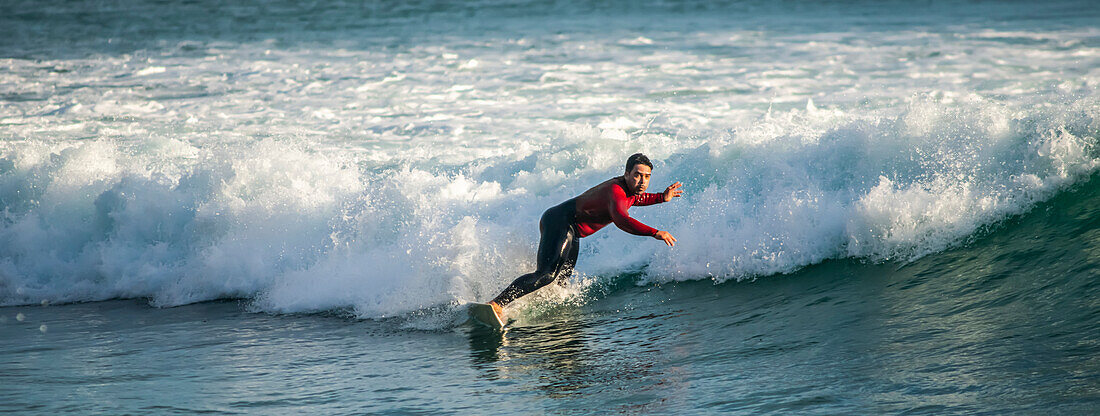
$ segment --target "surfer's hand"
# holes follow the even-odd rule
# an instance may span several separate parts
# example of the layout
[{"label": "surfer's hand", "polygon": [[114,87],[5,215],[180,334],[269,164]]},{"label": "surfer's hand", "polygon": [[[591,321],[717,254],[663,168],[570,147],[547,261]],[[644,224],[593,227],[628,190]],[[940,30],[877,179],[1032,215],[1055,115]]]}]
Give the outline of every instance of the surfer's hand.
[{"label": "surfer's hand", "polygon": [[[666,202],[671,201],[673,197],[681,197],[683,192],[683,191],[678,189],[683,185],[679,182],[677,182],[667,187],[663,194],[663,201]],[[675,241],[675,239],[672,240]]]},{"label": "surfer's hand", "polygon": [[677,242],[676,238],[666,231],[658,231],[654,236],[656,239],[664,241],[669,247],[674,247],[676,240]]}]

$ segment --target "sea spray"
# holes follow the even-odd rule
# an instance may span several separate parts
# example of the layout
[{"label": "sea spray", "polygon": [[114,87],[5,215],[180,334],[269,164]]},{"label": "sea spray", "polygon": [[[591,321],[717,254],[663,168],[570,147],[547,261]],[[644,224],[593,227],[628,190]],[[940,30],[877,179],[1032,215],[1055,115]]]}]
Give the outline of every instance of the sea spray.
[{"label": "sea spray", "polygon": [[[474,159],[461,169],[375,168],[342,152],[320,151],[299,140],[263,140],[248,145],[190,146],[170,140],[154,146],[105,140],[59,145],[36,141],[8,145],[3,176],[5,219],[0,235],[5,253],[3,294],[6,304],[83,301],[125,297],[149,297],[154,304],[168,306],[226,297],[254,298],[259,309],[288,312],[351,308],[361,316],[387,316],[459,301],[484,300],[531,267],[539,211],[618,171],[620,146],[607,145],[600,129],[574,129],[528,153]],[[655,188],[679,179],[692,191],[666,206],[634,208],[635,217],[673,232],[681,241],[674,250],[610,230],[582,240],[581,274],[612,275],[644,269],[644,280],[727,279],[787,273],[832,257],[906,261],[950,247],[990,224],[1019,213],[1096,170],[1094,107],[1085,102],[1012,116],[1007,106],[978,99],[960,104],[917,97],[900,116],[856,115],[813,109],[766,115],[742,130],[720,132],[694,148],[648,147],[657,164]]]},{"label": "sea spray", "polygon": [[[783,14],[755,13],[741,19],[685,13],[647,20],[584,18],[548,23],[492,9],[494,29],[430,20],[413,22],[389,12],[368,13],[360,24],[299,32],[244,25],[213,40],[208,35],[109,42],[114,32],[69,38],[89,31],[85,23],[61,18],[41,28],[6,13],[0,20],[45,36],[43,40],[1,44],[0,115],[0,305],[144,298],[161,307],[225,298],[244,298],[258,310],[276,312],[349,311],[363,317],[388,317],[489,299],[517,276],[533,270],[540,212],[620,172],[625,156],[641,150],[655,160],[653,191],[681,180],[686,195],[663,206],[634,208],[632,215],[679,238],[676,248],[609,229],[582,240],[578,274],[582,280],[628,275],[638,282],[708,279],[721,281],[789,273],[831,258],[907,262],[963,244],[1011,215],[1019,214],[1096,172],[1098,61],[1095,28],[1060,19],[1058,25],[1026,25],[1009,30],[984,20],[949,23],[936,13],[913,13],[918,21],[895,25],[824,9],[824,19],[803,15],[795,26]],[[1012,19],[1012,12],[952,5],[950,12]],[[291,14],[333,23],[349,20],[313,9]],[[116,22],[119,16],[99,10],[91,18]],[[79,10],[94,4],[52,5]],[[119,31],[143,30],[141,21]]]}]

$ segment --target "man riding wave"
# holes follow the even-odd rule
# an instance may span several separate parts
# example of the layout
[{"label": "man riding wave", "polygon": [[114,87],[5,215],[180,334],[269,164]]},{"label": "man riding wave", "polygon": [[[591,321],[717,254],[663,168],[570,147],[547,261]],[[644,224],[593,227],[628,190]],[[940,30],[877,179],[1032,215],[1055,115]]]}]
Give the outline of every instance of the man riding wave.
[{"label": "man riding wave", "polygon": [[504,322],[503,306],[557,280],[571,277],[578,256],[579,239],[593,234],[610,223],[631,234],[654,237],[672,247],[677,240],[668,232],[655,229],[629,216],[628,209],[632,206],[644,206],[667,202],[682,195],[681,184],[677,182],[669,186],[661,193],[645,193],[650,181],[653,165],[645,154],[637,153],[627,159],[624,175],[612,178],[586,191],[578,196],[546,210],[540,220],[540,241],[537,253],[537,271],[520,276],[489,303],[500,322]]}]

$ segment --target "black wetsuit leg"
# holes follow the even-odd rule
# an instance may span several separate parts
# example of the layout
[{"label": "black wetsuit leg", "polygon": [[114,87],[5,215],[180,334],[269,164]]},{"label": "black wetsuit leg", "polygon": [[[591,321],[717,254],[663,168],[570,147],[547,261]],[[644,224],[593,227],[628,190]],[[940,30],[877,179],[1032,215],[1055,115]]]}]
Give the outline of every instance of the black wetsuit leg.
[{"label": "black wetsuit leg", "polygon": [[537,271],[519,277],[497,297],[492,300],[502,306],[518,298],[528,294],[558,279],[564,279],[571,276],[576,263],[579,249],[579,238],[575,223],[575,201],[571,199],[547,210],[542,216],[540,222],[541,237],[537,254]]}]

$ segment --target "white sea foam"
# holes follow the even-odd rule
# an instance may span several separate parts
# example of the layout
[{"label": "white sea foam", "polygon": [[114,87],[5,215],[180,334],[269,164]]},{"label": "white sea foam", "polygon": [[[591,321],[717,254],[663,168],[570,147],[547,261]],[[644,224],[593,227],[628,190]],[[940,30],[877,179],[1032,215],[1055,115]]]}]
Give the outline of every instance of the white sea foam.
[{"label": "white sea foam", "polygon": [[[979,25],[932,31],[887,26],[857,31],[785,31],[732,28],[718,20],[681,18],[644,33],[626,24],[561,32],[555,27],[399,40],[350,41],[340,38],[279,47],[277,40],[166,41],[126,54],[105,53],[40,60],[6,58],[0,76],[4,95],[37,98],[7,101],[0,109],[0,124],[6,137],[0,159],[0,305],[144,297],[163,307],[225,297],[248,297],[260,311],[290,312],[348,309],[363,317],[386,317],[487,299],[534,265],[538,218],[543,210],[619,172],[625,156],[643,150],[656,161],[653,190],[678,180],[685,184],[685,197],[670,204],[632,210],[636,218],[677,235],[676,248],[609,229],[583,240],[578,272],[588,280],[638,271],[649,281],[746,278],[789,272],[831,258],[906,261],[943,250],[1011,214],[1018,214],[1096,171],[1100,75],[1095,28],[989,30]],[[563,299],[577,294],[576,287],[556,294]]]}]

